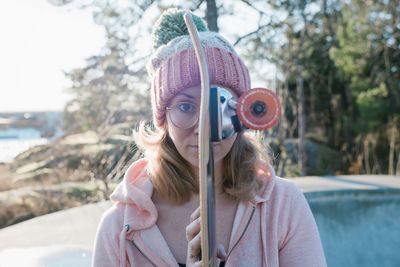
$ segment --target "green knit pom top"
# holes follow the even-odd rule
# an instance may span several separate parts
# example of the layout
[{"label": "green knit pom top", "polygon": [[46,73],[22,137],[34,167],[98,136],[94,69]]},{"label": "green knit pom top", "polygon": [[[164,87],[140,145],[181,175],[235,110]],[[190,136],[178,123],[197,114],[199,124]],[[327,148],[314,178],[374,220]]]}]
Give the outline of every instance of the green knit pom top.
[{"label": "green knit pom top", "polygon": [[[152,33],[152,39],[153,49],[155,50],[162,45],[167,43],[173,39],[177,37],[189,34],[186,26],[184,20],[183,16],[187,11],[180,9],[172,8],[165,11],[159,18],[155,23]],[[191,13],[193,21],[196,27],[199,32],[208,31],[205,21],[201,18]]]}]

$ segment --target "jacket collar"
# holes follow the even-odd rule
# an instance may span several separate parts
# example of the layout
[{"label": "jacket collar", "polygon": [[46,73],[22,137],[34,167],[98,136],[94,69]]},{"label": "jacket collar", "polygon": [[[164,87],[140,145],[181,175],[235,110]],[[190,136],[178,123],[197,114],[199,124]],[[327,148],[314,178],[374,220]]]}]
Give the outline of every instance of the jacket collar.
[{"label": "jacket collar", "polygon": [[[126,239],[132,240],[138,248],[147,258],[158,266],[177,266],[176,260],[171,252],[156,223],[158,216],[157,210],[151,198],[154,188],[152,183],[146,170],[147,160],[143,159],[136,162],[129,167],[124,177],[123,182],[119,184],[110,197],[113,202],[117,204],[125,204],[124,225],[129,225],[129,229],[126,233]],[[255,207],[259,204],[268,201],[275,183],[275,174],[272,168],[267,165],[259,169],[258,176],[262,178],[262,187],[251,201],[241,201],[238,206],[235,216],[228,251],[228,255],[240,240],[246,230],[249,223],[254,213]]]},{"label": "jacket collar", "polygon": [[275,185],[275,172],[271,166],[267,165],[263,165],[259,168],[258,172],[258,176],[262,181],[262,185],[258,192],[255,195],[251,201],[254,205],[264,202],[266,202],[269,200]]},{"label": "jacket collar", "polygon": [[157,210],[152,200],[153,185],[150,180],[146,170],[147,162],[145,159],[141,159],[130,166],[126,172],[123,181],[119,184],[109,198],[116,204],[121,204],[125,205],[124,224],[125,225],[129,224],[128,237],[131,232],[148,228],[156,223],[158,216]]}]

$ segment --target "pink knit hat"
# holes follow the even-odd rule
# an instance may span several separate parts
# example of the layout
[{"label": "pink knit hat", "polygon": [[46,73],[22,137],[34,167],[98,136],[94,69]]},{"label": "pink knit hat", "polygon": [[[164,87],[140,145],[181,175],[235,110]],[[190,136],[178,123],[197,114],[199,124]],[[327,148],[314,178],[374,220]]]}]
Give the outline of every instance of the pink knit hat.
[{"label": "pink knit hat", "polygon": [[[187,34],[187,30],[185,27],[186,34],[169,40],[157,48],[150,59],[147,68],[152,81],[151,90],[154,122],[157,127],[162,127],[165,121],[166,112],[166,108],[173,97],[183,90],[200,85],[200,73],[195,53],[190,38]],[[209,72],[210,84],[219,86],[231,89],[239,96],[250,89],[250,80],[248,70],[231,45],[222,37],[216,33],[207,31],[203,31],[198,33],[207,58]],[[169,9],[159,18],[153,31],[153,37],[155,40],[160,41],[159,35],[165,34],[165,28],[169,35],[168,26],[178,23],[182,25],[180,19],[183,21],[183,10]],[[201,25],[197,27],[199,31],[202,30]],[[194,15],[191,15],[198,20],[202,20]],[[176,29],[176,24],[170,28]],[[172,23],[170,17],[173,16]]]}]

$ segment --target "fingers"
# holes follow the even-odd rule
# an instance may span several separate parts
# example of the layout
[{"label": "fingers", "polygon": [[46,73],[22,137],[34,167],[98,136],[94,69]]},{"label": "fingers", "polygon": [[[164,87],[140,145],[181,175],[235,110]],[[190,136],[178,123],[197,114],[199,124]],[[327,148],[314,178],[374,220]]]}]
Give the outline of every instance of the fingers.
[{"label": "fingers", "polygon": [[199,207],[191,214],[190,219],[190,223],[186,228],[186,235],[187,241],[189,241],[193,239],[200,231],[200,227],[201,223],[200,218],[200,207]]},{"label": "fingers", "polygon": [[200,225],[201,225],[200,218],[200,207],[199,207],[191,214],[190,219],[190,223],[186,228],[186,236],[188,243],[187,257],[186,266],[191,267],[195,266],[196,267],[200,267],[202,266],[202,262],[200,259],[201,248],[201,244]]},{"label": "fingers", "polygon": [[190,218],[190,222],[192,222],[198,218],[200,217],[200,207],[199,207],[191,214]]},{"label": "fingers", "polygon": [[[190,219],[190,224],[186,228],[186,237],[188,241],[187,262],[188,267],[196,266],[200,267],[202,265],[202,261],[200,260],[201,246],[201,237],[200,232],[201,228],[200,213],[200,206],[191,214]],[[219,244],[217,247],[217,267],[220,261],[226,261],[227,257],[226,251],[223,245]]]},{"label": "fingers", "polygon": [[200,219],[201,218],[197,218],[197,219],[189,224],[186,228],[186,235],[187,241],[189,241],[193,239],[200,231],[201,226]]},{"label": "fingers", "polygon": [[[187,257],[187,261],[186,262],[187,266],[201,266],[200,255],[201,247],[201,238],[200,231],[193,239],[189,240],[188,245]],[[197,264],[199,264],[200,262],[200,265]]]}]

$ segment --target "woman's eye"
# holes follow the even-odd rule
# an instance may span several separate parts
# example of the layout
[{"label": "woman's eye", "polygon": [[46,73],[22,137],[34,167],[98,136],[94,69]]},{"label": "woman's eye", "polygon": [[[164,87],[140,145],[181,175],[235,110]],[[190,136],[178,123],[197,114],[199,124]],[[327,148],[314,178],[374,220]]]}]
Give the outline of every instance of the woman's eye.
[{"label": "woman's eye", "polygon": [[182,112],[189,113],[195,112],[196,109],[194,105],[190,103],[182,103],[178,105],[179,110]]}]

